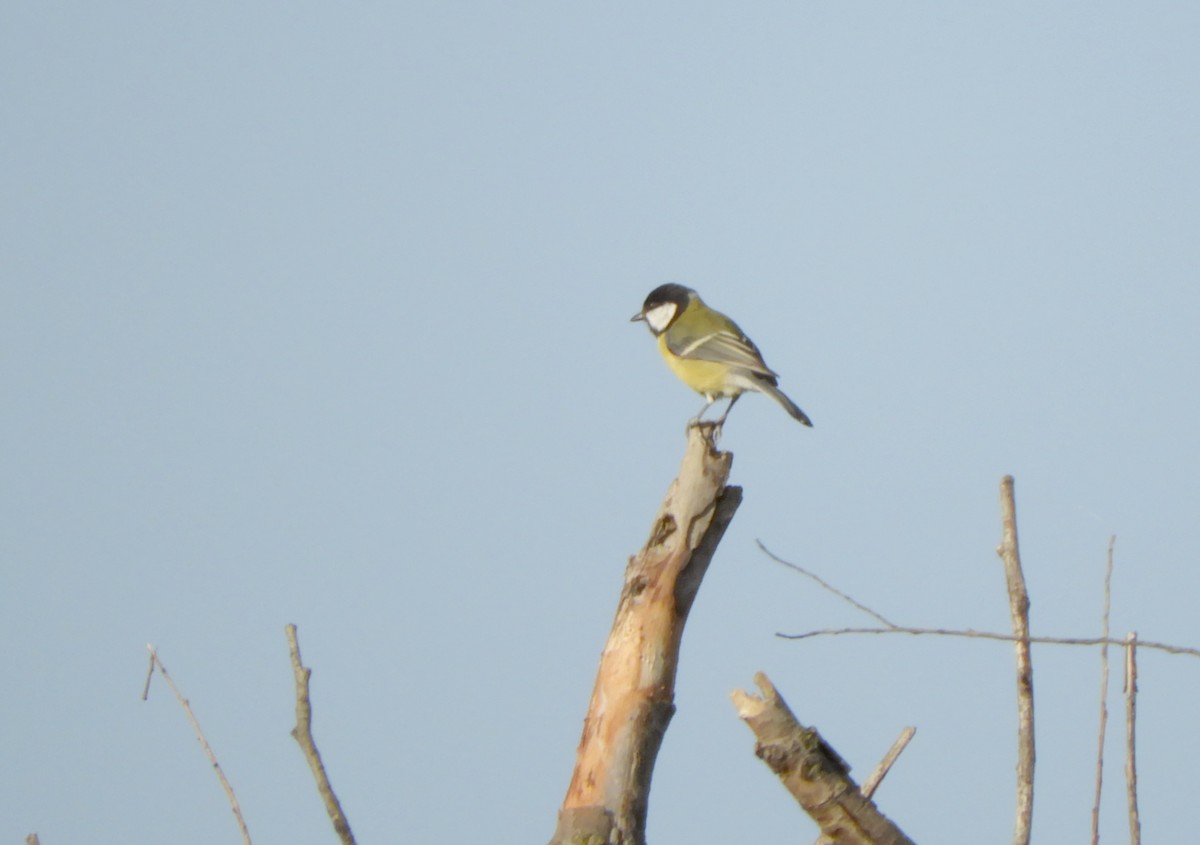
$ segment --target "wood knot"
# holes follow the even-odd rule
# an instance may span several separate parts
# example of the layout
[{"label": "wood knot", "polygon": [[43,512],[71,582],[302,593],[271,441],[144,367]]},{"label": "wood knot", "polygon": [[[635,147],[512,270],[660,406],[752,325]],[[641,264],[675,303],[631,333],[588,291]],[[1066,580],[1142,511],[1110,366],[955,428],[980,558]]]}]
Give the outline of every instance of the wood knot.
[{"label": "wood knot", "polygon": [[677,527],[673,516],[669,514],[664,514],[656,523],[652,531],[648,546],[656,546],[660,545],[668,539],[671,535],[675,533]]},{"label": "wood knot", "polygon": [[788,769],[789,752],[776,744],[756,744],[755,754],[778,775],[786,773]]}]

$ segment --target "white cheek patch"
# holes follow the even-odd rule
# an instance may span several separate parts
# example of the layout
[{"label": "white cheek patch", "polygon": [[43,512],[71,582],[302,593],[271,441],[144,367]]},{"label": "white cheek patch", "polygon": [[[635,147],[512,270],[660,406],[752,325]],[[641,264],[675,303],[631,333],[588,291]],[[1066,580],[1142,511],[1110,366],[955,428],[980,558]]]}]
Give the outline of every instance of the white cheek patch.
[{"label": "white cheek patch", "polygon": [[660,333],[665,330],[675,316],[678,307],[676,303],[668,302],[653,307],[645,312],[645,320],[655,334]]}]

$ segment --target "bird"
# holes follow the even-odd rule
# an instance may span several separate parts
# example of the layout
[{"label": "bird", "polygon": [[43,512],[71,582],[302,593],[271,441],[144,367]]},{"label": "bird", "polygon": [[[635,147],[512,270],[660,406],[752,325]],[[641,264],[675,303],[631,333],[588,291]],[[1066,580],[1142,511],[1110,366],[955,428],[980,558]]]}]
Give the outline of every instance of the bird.
[{"label": "bird", "polygon": [[778,388],[778,375],[766,365],[757,347],[730,318],[705,304],[695,290],[677,283],[667,283],[655,288],[646,298],[641,310],[630,318],[631,322],[643,321],[656,338],[660,353],[674,374],[688,386],[705,397],[706,403],[690,424],[697,424],[705,412],[719,399],[728,397],[731,401],[714,425],[720,427],[741,395],[749,390],[764,393],[776,401],[795,419],[806,426],[812,426],[811,420],[795,403]]}]

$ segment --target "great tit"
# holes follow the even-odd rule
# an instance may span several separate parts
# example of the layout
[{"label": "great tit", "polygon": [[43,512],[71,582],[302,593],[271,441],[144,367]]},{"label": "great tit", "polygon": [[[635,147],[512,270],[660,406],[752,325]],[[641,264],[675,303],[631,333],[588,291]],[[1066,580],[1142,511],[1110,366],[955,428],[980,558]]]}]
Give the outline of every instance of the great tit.
[{"label": "great tit", "polygon": [[758,349],[730,318],[706,305],[694,290],[678,284],[668,283],[655,288],[646,298],[641,311],[631,317],[631,322],[644,321],[657,339],[659,351],[670,368],[686,385],[703,395],[708,400],[693,422],[697,421],[719,398],[729,397],[731,402],[715,425],[722,425],[732,407],[745,391],[756,391],[774,398],[794,419],[807,426],[813,425],[808,416],[777,387],[778,375],[767,367]]}]

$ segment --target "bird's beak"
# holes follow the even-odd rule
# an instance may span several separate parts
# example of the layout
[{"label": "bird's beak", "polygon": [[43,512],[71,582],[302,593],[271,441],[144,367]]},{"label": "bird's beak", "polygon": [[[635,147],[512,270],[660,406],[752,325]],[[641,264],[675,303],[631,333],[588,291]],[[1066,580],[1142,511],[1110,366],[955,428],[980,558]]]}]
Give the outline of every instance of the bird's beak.
[{"label": "bird's beak", "polygon": [[630,318],[630,322],[645,321],[645,311],[641,311],[634,315]]}]

